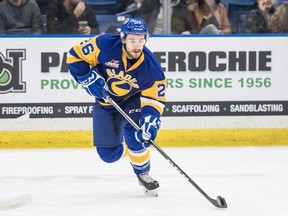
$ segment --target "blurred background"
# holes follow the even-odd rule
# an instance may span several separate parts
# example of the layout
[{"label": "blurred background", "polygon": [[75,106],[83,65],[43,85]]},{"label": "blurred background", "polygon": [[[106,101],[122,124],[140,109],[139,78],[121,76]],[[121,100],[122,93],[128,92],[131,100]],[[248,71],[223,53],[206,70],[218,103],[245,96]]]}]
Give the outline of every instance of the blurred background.
[{"label": "blurred background", "polygon": [[[285,0],[65,0],[35,0],[14,0],[1,0],[0,19],[0,34],[88,34],[119,33],[119,28],[124,19],[130,17],[142,17],[148,25],[150,34],[229,34],[262,33],[287,33],[287,5]],[[89,28],[83,31],[83,20]],[[212,25],[216,29],[206,28],[207,25]],[[21,16],[31,16],[31,19],[21,18]],[[79,21],[82,21],[81,31]],[[275,10],[280,7],[279,12]],[[24,9],[27,7],[31,9]]]}]

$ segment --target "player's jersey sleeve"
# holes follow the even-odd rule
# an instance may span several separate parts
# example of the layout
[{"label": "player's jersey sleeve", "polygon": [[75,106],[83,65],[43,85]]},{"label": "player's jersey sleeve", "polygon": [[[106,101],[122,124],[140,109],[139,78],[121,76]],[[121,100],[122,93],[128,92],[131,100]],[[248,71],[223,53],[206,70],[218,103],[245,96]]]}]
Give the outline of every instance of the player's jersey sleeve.
[{"label": "player's jersey sleeve", "polygon": [[166,78],[162,80],[156,81],[151,87],[143,91],[142,91],[140,99],[141,101],[141,115],[143,116],[149,114],[159,117],[161,116],[164,110],[166,99]]},{"label": "player's jersey sleeve", "polygon": [[100,50],[96,44],[96,41],[98,36],[96,36],[87,41],[84,41],[74,45],[69,51],[67,55],[67,59],[66,62],[69,70],[71,74],[77,82],[77,76],[82,76],[88,73],[90,69],[90,65],[92,68],[98,64],[98,59],[97,61],[100,51]]},{"label": "player's jersey sleeve", "polygon": [[141,104],[141,113],[140,124],[143,120],[143,116],[148,115],[152,115],[160,118],[164,110],[165,105],[166,101],[166,79],[163,71],[158,61],[150,50],[145,49],[145,60],[147,64],[146,73],[139,73],[143,76],[141,77],[144,81],[145,85],[147,84],[146,88],[142,89],[140,98]]}]

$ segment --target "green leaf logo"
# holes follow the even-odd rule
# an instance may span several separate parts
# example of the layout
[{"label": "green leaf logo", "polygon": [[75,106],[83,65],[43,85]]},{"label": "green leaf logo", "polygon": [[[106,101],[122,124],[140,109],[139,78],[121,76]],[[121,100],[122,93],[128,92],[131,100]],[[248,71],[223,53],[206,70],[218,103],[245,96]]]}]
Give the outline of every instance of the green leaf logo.
[{"label": "green leaf logo", "polygon": [[8,72],[6,70],[1,74],[0,75],[0,84],[5,84],[10,80],[10,76]]}]

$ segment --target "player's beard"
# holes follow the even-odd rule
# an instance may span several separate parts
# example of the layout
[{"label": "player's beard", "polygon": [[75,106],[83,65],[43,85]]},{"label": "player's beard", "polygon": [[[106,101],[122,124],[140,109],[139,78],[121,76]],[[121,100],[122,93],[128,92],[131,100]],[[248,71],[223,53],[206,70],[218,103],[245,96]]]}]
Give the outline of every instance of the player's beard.
[{"label": "player's beard", "polygon": [[130,50],[124,49],[126,50],[126,54],[129,59],[136,59],[140,57],[142,53],[142,50],[140,49],[136,49]]}]

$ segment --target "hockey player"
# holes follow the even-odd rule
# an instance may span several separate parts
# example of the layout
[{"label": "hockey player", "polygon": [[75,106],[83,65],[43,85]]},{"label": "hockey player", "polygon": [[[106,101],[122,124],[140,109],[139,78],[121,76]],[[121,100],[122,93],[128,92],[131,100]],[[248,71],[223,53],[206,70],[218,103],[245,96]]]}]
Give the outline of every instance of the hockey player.
[{"label": "hockey player", "polygon": [[[108,163],[114,162],[128,154],[131,164],[140,184],[147,195],[158,196],[157,189],[159,185],[157,181],[150,177],[149,173],[150,169],[150,159],[149,140],[154,140],[160,127],[160,117],[164,109],[166,98],[166,80],[160,64],[152,53],[145,45],[149,36],[146,24],[141,18],[127,18],[122,24],[120,34],[108,34],[98,35],[88,40],[75,45],[70,50],[67,57],[67,63],[70,73],[78,83],[82,84],[86,91],[91,95],[96,98],[93,108],[93,130],[94,144],[99,155],[102,160]],[[134,122],[138,123],[141,128],[141,132],[136,131],[121,115],[113,106],[105,102],[103,93],[103,89],[107,92],[112,99],[117,103]]]}]

